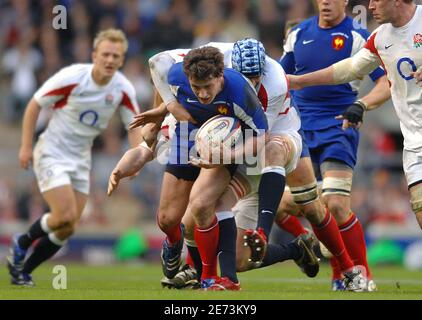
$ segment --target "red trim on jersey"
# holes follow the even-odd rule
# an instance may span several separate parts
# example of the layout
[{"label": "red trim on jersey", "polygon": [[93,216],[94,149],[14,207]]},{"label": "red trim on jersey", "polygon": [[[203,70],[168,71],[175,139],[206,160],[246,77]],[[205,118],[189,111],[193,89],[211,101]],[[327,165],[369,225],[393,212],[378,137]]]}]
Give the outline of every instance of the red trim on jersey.
[{"label": "red trim on jersey", "polygon": [[163,126],[162,126],[160,130],[161,130],[161,132],[168,141],[170,138],[169,125],[165,125]]},{"label": "red trim on jersey", "polygon": [[290,108],[291,107],[287,108],[284,112],[281,112],[277,115],[285,115],[289,112]]},{"label": "red trim on jersey", "polygon": [[268,95],[266,90],[263,85],[261,85],[258,93],[258,97],[263,107],[264,111],[265,112],[266,112],[268,105]]},{"label": "red trim on jersey", "polygon": [[[382,59],[375,44],[375,40],[377,33],[376,31],[375,33],[371,35],[364,47],[364,48],[368,49],[371,53],[376,54],[379,59],[381,63],[386,74],[387,76],[387,70],[385,67],[384,61]],[[392,82],[388,81],[390,86],[391,88],[391,83]]]},{"label": "red trim on jersey", "polygon": [[52,90],[43,95],[44,96],[63,96],[63,97],[54,103],[53,108],[55,109],[59,109],[64,107],[67,103],[67,101],[72,91],[78,84],[72,84],[67,86]]},{"label": "red trim on jersey", "polygon": [[120,105],[123,106],[127,107],[130,110],[135,114],[136,114],[136,110],[131,101],[131,100],[126,92],[122,91],[122,99]]},{"label": "red trim on jersey", "polygon": [[290,81],[286,74],[284,74],[286,81],[287,86],[287,90],[285,98],[283,102],[284,103],[287,99],[291,97],[290,90]]}]

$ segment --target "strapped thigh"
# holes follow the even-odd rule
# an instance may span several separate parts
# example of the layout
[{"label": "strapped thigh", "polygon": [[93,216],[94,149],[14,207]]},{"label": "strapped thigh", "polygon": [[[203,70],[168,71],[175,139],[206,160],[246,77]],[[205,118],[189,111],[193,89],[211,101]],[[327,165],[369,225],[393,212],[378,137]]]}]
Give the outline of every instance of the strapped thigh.
[{"label": "strapped thigh", "polygon": [[315,179],[315,181],[309,184],[297,187],[290,187],[290,191],[292,195],[293,199],[294,202],[298,205],[305,205],[311,203],[315,201],[319,198],[318,195],[317,181]]},{"label": "strapped thigh", "polygon": [[[417,184],[413,184],[410,191],[410,200],[413,212],[418,213],[416,212],[422,211],[422,181],[418,181],[420,182]],[[414,188],[412,188],[416,186],[418,187]]]}]

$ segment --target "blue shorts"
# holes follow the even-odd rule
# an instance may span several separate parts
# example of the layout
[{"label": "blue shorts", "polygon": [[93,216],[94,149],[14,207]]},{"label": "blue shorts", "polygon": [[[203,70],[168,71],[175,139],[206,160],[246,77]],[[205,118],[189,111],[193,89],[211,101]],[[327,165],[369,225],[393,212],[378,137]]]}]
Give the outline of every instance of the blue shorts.
[{"label": "blue shorts", "polygon": [[323,162],[330,159],[339,161],[344,163],[353,169],[356,163],[357,157],[357,152],[359,141],[359,132],[353,128],[348,128],[347,130],[343,130],[340,122],[340,125],[320,130],[299,130],[303,140],[302,145],[303,145],[301,157],[311,157],[312,162],[317,166],[320,167]]}]

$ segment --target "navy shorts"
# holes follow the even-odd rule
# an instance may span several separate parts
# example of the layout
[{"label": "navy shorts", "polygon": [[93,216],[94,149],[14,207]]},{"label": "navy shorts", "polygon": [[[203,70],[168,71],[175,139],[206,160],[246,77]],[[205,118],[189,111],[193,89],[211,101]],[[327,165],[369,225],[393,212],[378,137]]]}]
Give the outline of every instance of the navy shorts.
[{"label": "navy shorts", "polygon": [[353,169],[356,163],[357,157],[357,152],[359,141],[359,134],[357,130],[353,128],[349,128],[343,131],[341,125],[319,130],[299,130],[303,140],[303,145],[301,157],[311,157],[313,163],[319,167],[320,167],[323,162],[327,160],[336,160],[346,164]]}]

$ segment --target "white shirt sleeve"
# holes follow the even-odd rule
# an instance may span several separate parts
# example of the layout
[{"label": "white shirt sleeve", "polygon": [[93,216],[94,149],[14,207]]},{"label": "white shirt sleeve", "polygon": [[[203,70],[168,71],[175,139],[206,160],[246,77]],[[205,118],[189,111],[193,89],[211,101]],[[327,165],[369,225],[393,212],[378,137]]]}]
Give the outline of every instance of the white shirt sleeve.
[{"label": "white shirt sleeve", "polygon": [[133,120],[134,115],[140,112],[140,109],[136,97],[136,92],[133,86],[129,81],[130,80],[125,79],[125,84],[122,93],[122,99],[120,103],[120,111],[119,109],[121,119],[125,126],[126,130],[129,130],[129,125]]},{"label": "white shirt sleeve", "polygon": [[68,67],[63,68],[47,80],[34,94],[34,98],[39,105],[43,108],[49,107],[57,103],[65,97],[70,95],[71,91],[79,84],[76,78],[75,79],[75,74],[78,74],[78,70],[83,70],[77,65],[73,65]]},{"label": "white shirt sleeve", "polygon": [[176,97],[174,96],[168,83],[168,73],[175,61],[168,52],[163,52],[153,56],[149,59],[149,63],[151,75],[155,87],[163,100],[163,102],[167,105],[171,102],[176,100]]},{"label": "white shirt sleeve", "polygon": [[360,78],[364,77],[364,76],[369,74],[375,69],[381,65],[381,62],[377,55],[373,53],[369,50],[365,48],[363,48],[355,54],[352,58],[352,69],[356,75]]}]

